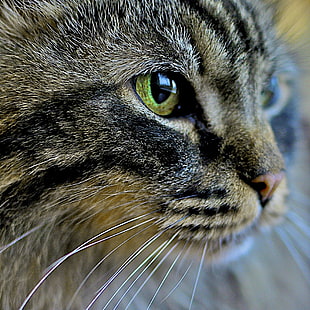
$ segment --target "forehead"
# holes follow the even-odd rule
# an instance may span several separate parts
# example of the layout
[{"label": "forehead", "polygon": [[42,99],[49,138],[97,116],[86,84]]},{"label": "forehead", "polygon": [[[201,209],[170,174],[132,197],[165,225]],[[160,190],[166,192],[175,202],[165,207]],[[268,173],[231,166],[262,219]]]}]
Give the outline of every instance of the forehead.
[{"label": "forehead", "polygon": [[[276,58],[269,56],[275,54],[272,33],[269,27],[270,21],[264,15],[256,13],[257,1],[237,1],[231,0],[219,1],[215,0],[201,1],[177,0],[143,0],[139,1],[121,0],[81,0],[58,2],[48,0],[36,5],[23,8],[20,20],[28,18],[29,27],[22,32],[35,38],[36,45],[44,47],[34,56],[39,58],[41,52],[46,60],[45,53],[56,63],[62,63],[58,67],[68,68],[69,62],[74,63],[70,70],[81,68],[86,71],[90,68],[92,75],[105,76],[115,83],[125,82],[133,76],[154,71],[174,71],[183,74],[189,81],[198,75],[209,76],[212,81],[222,81],[228,74],[233,79],[246,69],[255,72],[259,69],[268,71],[273,64],[268,60]],[[31,42],[31,49],[36,48]]]},{"label": "forehead", "polygon": [[[223,1],[201,1],[176,0],[172,1],[139,1],[133,4],[132,1],[98,1],[91,5],[81,2],[80,7],[74,14],[78,25],[85,34],[85,28],[93,36],[99,38],[99,48],[114,57],[116,65],[118,60],[124,62],[123,67],[137,67],[138,73],[162,70],[182,72],[187,77],[197,72],[202,73],[229,71],[236,75],[235,70],[241,66],[246,66],[254,70],[257,63],[261,66],[262,62],[266,62],[265,66],[269,67],[273,64],[267,63],[275,52],[274,38],[268,14],[257,14],[257,1],[242,1],[242,4],[229,0]],[[68,17],[72,19],[72,13]]]}]

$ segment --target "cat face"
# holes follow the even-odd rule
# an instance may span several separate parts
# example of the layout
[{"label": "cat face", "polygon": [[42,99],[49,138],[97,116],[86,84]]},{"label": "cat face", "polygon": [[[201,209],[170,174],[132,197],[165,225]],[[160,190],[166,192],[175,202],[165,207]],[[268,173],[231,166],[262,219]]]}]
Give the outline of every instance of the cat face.
[{"label": "cat face", "polygon": [[[113,187],[116,192],[134,186],[134,191],[144,197],[152,197],[152,206],[143,206],[143,210],[154,211],[153,216],[161,220],[158,229],[178,233],[178,238],[202,240],[217,244],[240,235],[261,224],[268,226],[285,211],[284,202],[287,189],[283,180],[269,202],[263,203],[253,179],[263,175],[279,175],[285,168],[268,117],[269,108],[264,107],[264,94],[270,85],[273,77],[278,78],[283,57],[273,43],[274,37],[265,20],[252,12],[239,12],[242,5],[208,3],[200,4],[182,1],[182,10],[176,8],[176,2],[169,11],[155,5],[144,9],[142,3],[134,7],[129,2],[124,5],[101,3],[90,5],[79,3],[77,11],[58,12],[56,7],[48,12],[46,26],[24,25],[16,20],[15,31],[26,38],[14,38],[6,49],[7,66],[14,69],[3,74],[6,92],[2,110],[9,125],[4,128],[1,141],[3,157],[21,169],[11,187],[16,191],[22,190],[24,194],[18,199],[10,195],[12,206],[30,207],[38,202],[50,203],[58,187],[91,179],[91,186],[103,186],[97,194],[91,194],[93,200],[105,194],[105,186]],[[176,97],[169,111],[163,115],[148,105],[148,99],[154,99],[155,88],[160,86],[159,77],[173,84]],[[282,97],[276,101],[287,103],[290,95],[283,95],[283,83],[278,80],[275,86]],[[96,213],[106,212],[115,204],[98,203]],[[220,8],[227,13],[227,19],[215,11]],[[81,202],[79,208],[86,212],[88,207]],[[271,98],[267,98],[267,104],[275,98],[272,89]],[[43,13],[33,12],[43,21]],[[16,63],[14,53],[22,54]],[[167,105],[166,100],[156,105],[163,107]],[[20,13],[27,22],[28,13]],[[83,202],[83,193],[75,198]],[[172,94],[171,89],[165,92],[168,97]],[[241,18],[243,26],[237,25]],[[42,12],[48,8],[42,5]],[[284,125],[279,133],[283,135]],[[104,221],[98,227],[107,225]],[[16,85],[12,90],[12,80]],[[68,200],[72,194],[66,193]]]},{"label": "cat face", "polygon": [[[66,240],[61,239],[60,244],[70,248],[71,236],[81,243],[94,234],[117,227],[121,223],[129,228],[139,223],[153,223],[140,234],[156,237],[159,244],[165,240],[206,244],[206,260],[213,261],[224,255],[229,248],[235,251],[258,229],[271,226],[279,220],[286,211],[285,200],[287,193],[284,161],[289,155],[294,128],[292,111],[291,70],[283,48],[277,42],[267,14],[258,13],[262,5],[256,1],[237,3],[233,1],[170,1],[168,6],[163,6],[161,2],[97,1],[69,1],[67,5],[48,1],[20,9],[2,6],[1,28],[1,81],[2,85],[0,145],[1,163],[1,227],[13,236],[16,230],[20,233],[36,225],[49,225],[62,231],[71,230]],[[127,254],[131,245],[129,241],[122,251]],[[110,243],[107,248],[116,246]]]}]

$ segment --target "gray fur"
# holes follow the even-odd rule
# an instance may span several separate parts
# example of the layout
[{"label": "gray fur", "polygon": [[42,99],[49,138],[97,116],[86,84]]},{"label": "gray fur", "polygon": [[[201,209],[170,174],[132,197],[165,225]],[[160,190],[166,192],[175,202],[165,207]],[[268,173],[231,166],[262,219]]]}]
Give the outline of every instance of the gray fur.
[{"label": "gray fur", "polygon": [[[293,63],[281,42],[277,39],[272,23],[272,11],[260,1],[181,1],[77,0],[11,1],[7,0],[0,3],[0,175],[0,309],[17,309],[23,304],[26,309],[66,309],[71,302],[71,309],[104,309],[111,309],[119,303],[119,309],[172,309],[251,309],[306,309],[309,302],[308,287],[302,273],[281,241],[280,234],[264,232],[280,221],[286,212],[288,173],[268,204],[263,204],[252,182],[259,175],[281,173],[294,151],[296,119],[295,94],[296,75]],[[168,117],[157,116],[141,102],[135,90],[135,76],[161,71],[176,74],[186,90],[179,115]],[[282,76],[285,71],[286,76],[281,85],[285,90],[277,111],[262,107],[262,96],[272,75]],[[101,242],[76,254],[75,250],[90,239]],[[103,263],[87,278],[88,272],[104,257]],[[57,266],[55,270],[45,278],[44,270]],[[255,248],[249,252],[249,243],[254,238]],[[58,259],[71,252],[58,267]],[[127,265],[126,260],[131,256],[136,258]],[[94,298],[106,283],[98,299]],[[138,250],[147,242],[146,250]],[[113,294],[120,288],[120,293],[114,298]],[[85,278],[85,284],[75,293]]]}]

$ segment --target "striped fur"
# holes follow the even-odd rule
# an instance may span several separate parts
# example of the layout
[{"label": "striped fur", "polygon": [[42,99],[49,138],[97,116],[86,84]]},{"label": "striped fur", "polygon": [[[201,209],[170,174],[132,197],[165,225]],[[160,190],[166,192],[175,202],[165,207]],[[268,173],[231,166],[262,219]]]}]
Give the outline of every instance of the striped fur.
[{"label": "striped fur", "polygon": [[[277,266],[283,250],[281,243],[275,247],[280,255],[265,257],[271,250],[261,240],[251,253],[247,252],[253,236],[271,227],[282,219],[287,210],[287,176],[282,182],[270,201],[263,202],[252,182],[259,175],[283,173],[290,164],[295,145],[296,127],[296,72],[285,46],[279,40],[273,27],[272,9],[259,1],[131,0],[29,0],[4,0],[0,5],[0,244],[0,309],[151,309],[262,309],[260,303],[267,287],[273,294],[266,293],[264,309],[306,309],[308,299],[302,274],[296,271],[288,278],[279,272],[279,267],[290,268],[290,258],[283,258],[283,265]],[[153,72],[173,72],[183,88],[179,109],[173,117],[161,117],[150,111],[139,99],[134,89],[135,77]],[[263,94],[273,75],[281,76],[281,98],[271,107],[263,106]],[[221,264],[246,253],[240,262]],[[209,265],[220,265],[217,275]],[[256,266],[263,266],[264,270],[259,275]],[[253,291],[248,289],[247,283],[253,284]]]}]

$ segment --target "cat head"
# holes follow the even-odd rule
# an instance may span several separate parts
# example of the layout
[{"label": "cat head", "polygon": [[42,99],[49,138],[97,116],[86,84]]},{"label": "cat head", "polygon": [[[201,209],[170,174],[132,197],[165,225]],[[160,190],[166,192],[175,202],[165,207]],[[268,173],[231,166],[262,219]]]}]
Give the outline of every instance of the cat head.
[{"label": "cat head", "polygon": [[237,3],[233,1],[169,1],[169,7],[159,5],[159,1],[95,1],[54,1],[4,2],[1,6],[1,125],[0,134],[1,176],[1,226],[3,230],[19,233],[36,225],[51,225],[55,227],[69,227],[75,237],[91,235],[124,223],[127,227],[145,221],[154,223],[144,232],[161,240],[169,239],[208,243],[206,257],[212,260],[228,248],[241,244],[258,228],[271,226],[285,214],[285,199],[287,194],[285,160],[290,156],[294,132],[293,67],[282,45],[277,40],[271,24],[268,9],[263,15],[258,12],[262,4],[257,1]]}]

